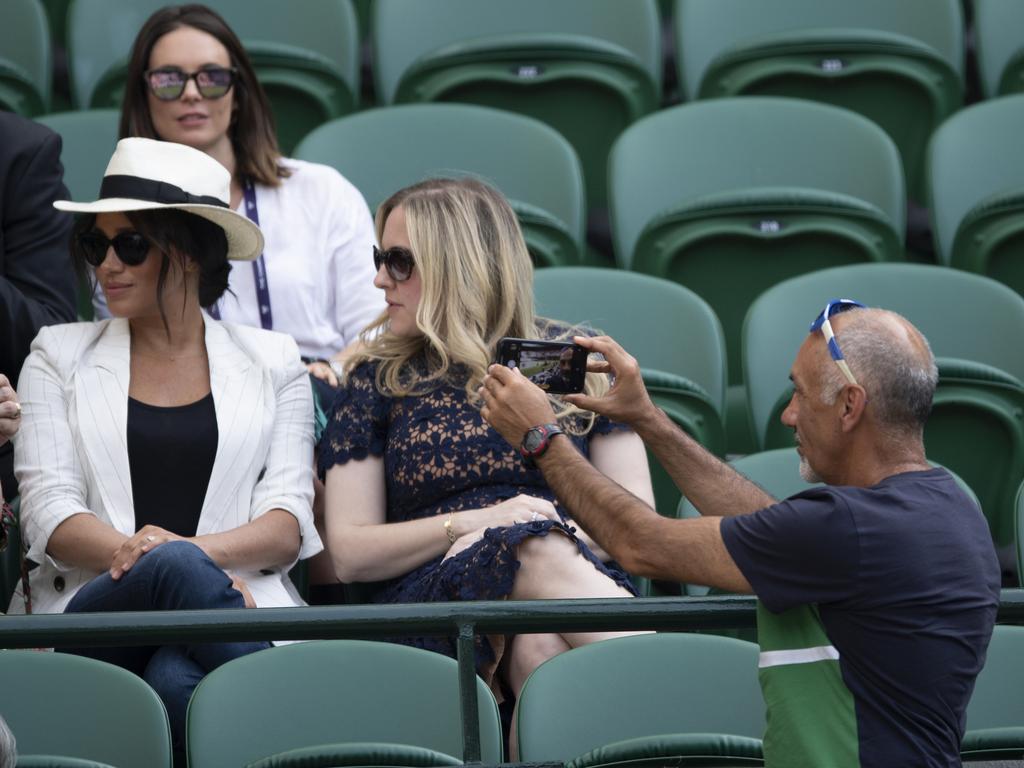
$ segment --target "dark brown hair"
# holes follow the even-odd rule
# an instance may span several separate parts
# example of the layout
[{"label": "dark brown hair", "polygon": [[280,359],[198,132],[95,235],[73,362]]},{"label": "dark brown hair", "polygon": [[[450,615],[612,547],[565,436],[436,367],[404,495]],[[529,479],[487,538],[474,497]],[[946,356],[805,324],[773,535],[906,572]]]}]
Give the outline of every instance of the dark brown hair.
[{"label": "dark brown hair", "polygon": [[[178,254],[182,260],[180,267],[184,269],[186,259],[195,263],[199,268],[198,298],[200,306],[206,308],[215,304],[228,289],[228,281],[231,265],[227,258],[228,244],[223,228],[200,216],[177,209],[124,212],[133,227],[155,247],[162,259],[156,292],[156,298],[165,329],[169,329],[163,300],[164,288],[171,263],[172,254]],[[96,291],[95,278],[88,269],[84,254],[79,246],[79,235],[95,228],[95,214],[78,217],[72,230],[71,251],[75,266],[80,276],[91,283],[91,288]]]},{"label": "dark brown hair", "polygon": [[277,186],[290,173],[281,164],[273,118],[266,95],[259,83],[250,60],[239,39],[219,14],[204,5],[190,4],[164,7],[152,14],[136,36],[129,59],[125,93],[119,128],[120,138],[133,137],[161,139],[155,130],[148,106],[148,90],[144,75],[154,46],[161,37],[181,27],[190,27],[211,35],[227,49],[232,66],[238,71],[234,88],[235,109],[229,132],[236,161],[236,175],[269,186]]}]

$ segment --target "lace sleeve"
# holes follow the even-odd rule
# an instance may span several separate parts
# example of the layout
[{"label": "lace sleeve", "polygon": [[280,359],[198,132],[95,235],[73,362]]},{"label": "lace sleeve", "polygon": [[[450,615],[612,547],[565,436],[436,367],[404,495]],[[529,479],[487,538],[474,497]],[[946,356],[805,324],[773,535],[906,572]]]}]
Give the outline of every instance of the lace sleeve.
[{"label": "lace sleeve", "polygon": [[329,412],[327,425],[318,448],[319,457],[318,464],[321,477],[334,465],[364,459],[369,455],[382,456],[385,449],[388,427],[388,417],[391,400],[377,390],[375,379],[376,365],[365,363],[351,372],[337,394]]}]

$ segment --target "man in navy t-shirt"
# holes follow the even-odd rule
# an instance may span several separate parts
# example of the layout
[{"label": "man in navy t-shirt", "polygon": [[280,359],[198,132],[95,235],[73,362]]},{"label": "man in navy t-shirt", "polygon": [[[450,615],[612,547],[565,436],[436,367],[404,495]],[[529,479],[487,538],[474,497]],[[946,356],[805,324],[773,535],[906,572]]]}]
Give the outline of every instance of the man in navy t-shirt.
[{"label": "man in navy t-shirt", "polygon": [[546,396],[518,372],[493,366],[482,388],[484,417],[537,465],[574,520],[631,573],[713,586],[758,595],[759,670],[769,717],[764,743],[766,765],[790,768],[958,766],[967,703],[983,663],[999,600],[999,570],[988,527],[979,509],[945,470],[932,468],[925,458],[922,435],[938,377],[926,339],[903,317],[846,300],[833,300],[814,321],[790,372],[795,392],[781,419],[795,431],[803,479],[828,483],[780,502],[707,452],[675,426],[647,397],[636,362],[609,338],[575,339],[607,360],[590,367],[616,376],[605,396],[567,395],[567,401],[632,426],[637,434],[621,433],[621,441],[643,439],[703,517],[691,520],[666,520],[592,467],[569,442],[536,427],[556,421]]}]

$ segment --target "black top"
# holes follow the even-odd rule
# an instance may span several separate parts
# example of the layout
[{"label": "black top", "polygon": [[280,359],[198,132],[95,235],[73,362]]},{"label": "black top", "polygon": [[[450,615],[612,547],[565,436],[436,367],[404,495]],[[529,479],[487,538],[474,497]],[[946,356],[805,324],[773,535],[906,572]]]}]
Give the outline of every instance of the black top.
[{"label": "black top", "polygon": [[217,450],[218,430],[212,393],[197,402],[183,406],[159,407],[140,402],[132,398],[128,399],[127,445],[131,477],[136,530],[148,524],[155,525],[182,536],[195,536]]},{"label": "black top", "polygon": [[989,642],[999,600],[1000,573],[987,523],[981,512],[944,469],[896,474],[869,488],[826,486],[809,490],[753,514],[722,518],[721,533],[728,551],[764,606],[774,614],[801,605],[816,604],[826,636],[838,651],[842,677],[854,700],[862,766],[960,766],[959,747],[964,727],[966,707]]}]

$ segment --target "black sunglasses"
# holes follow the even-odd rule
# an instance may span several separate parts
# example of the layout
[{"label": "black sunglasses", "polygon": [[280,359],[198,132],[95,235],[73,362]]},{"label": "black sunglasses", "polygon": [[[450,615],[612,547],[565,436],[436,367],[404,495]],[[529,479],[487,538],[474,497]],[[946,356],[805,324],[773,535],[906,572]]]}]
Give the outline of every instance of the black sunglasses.
[{"label": "black sunglasses", "polygon": [[152,246],[149,240],[138,232],[122,232],[109,239],[102,233],[98,231],[89,231],[78,235],[77,244],[86,262],[95,267],[99,267],[105,260],[108,250],[112,245],[119,260],[127,266],[138,266],[144,262]]},{"label": "black sunglasses", "polygon": [[200,95],[204,98],[213,100],[221,98],[226,95],[234,83],[237,72],[235,68],[214,67],[204,68],[190,74],[177,67],[164,67],[146,71],[144,77],[151,91],[156,98],[163,101],[174,101],[182,96],[189,80],[194,79]]},{"label": "black sunglasses", "polygon": [[373,258],[375,270],[379,271],[383,263],[390,277],[398,283],[410,279],[415,263],[414,255],[408,249],[396,246],[382,251],[375,245],[373,249]]}]

